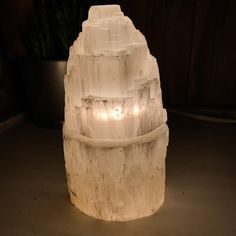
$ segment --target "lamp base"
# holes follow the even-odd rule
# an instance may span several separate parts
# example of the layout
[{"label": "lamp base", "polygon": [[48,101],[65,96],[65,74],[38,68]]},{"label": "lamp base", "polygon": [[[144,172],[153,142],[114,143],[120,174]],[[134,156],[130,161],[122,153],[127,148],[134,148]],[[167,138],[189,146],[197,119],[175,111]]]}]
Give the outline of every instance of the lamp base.
[{"label": "lamp base", "polygon": [[168,141],[168,128],[165,123],[158,128],[148,134],[128,139],[105,140],[99,139],[92,139],[81,135],[64,127],[64,147],[67,177],[70,195],[72,203],[83,212],[90,216],[109,221],[124,221],[131,220],[151,215],[157,211],[164,201],[165,177],[165,159]]}]

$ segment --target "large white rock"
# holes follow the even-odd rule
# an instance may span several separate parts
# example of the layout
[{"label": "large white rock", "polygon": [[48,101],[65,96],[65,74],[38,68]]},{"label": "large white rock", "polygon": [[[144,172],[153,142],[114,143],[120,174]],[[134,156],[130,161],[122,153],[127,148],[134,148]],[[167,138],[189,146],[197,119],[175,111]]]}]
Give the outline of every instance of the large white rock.
[{"label": "large white rock", "polygon": [[149,52],[145,38],[140,31],[136,30],[131,20],[122,13],[118,5],[104,5],[90,7],[88,20],[83,23],[82,30],[77,39],[71,47],[67,67],[67,73],[65,77],[65,108],[64,141],[64,150],[69,189],[72,203],[86,214],[106,220],[116,220],[120,221],[134,219],[150,215],[160,207],[164,200],[165,172],[165,159],[168,140],[168,129],[166,125],[167,116],[162,104],[162,100],[158,67],[156,60]]}]

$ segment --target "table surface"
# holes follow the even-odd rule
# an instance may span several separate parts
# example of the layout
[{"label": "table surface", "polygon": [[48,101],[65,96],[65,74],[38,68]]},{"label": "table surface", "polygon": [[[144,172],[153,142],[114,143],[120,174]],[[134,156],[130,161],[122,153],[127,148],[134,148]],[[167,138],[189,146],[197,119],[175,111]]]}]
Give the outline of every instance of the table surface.
[{"label": "table surface", "polygon": [[63,154],[62,135],[60,130],[43,129],[25,121],[10,129],[0,133],[0,184],[1,188],[0,199],[0,236],[7,236],[55,236],[88,236],[92,235],[101,236],[181,236],[203,235],[226,236],[236,236],[236,125],[230,124],[222,124],[200,121],[176,115],[170,115],[168,123],[170,130],[170,140],[167,157],[166,201],[156,214],[142,219],[126,222],[106,222],[89,217],[82,213],[70,203],[66,182]]}]

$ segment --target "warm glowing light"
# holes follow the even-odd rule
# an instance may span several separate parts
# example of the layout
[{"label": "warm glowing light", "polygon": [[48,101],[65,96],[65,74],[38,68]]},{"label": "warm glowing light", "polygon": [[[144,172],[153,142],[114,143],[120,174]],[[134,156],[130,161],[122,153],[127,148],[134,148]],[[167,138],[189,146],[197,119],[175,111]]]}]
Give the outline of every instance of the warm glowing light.
[{"label": "warm glowing light", "polygon": [[109,117],[109,114],[106,112],[98,112],[98,118],[102,120],[107,121]]},{"label": "warm glowing light", "polygon": [[133,114],[134,116],[138,116],[139,114],[139,107],[138,106],[134,106],[133,109]]},{"label": "warm glowing light", "polygon": [[150,53],[144,36],[134,26],[129,18],[123,14],[118,5],[102,5],[100,6],[92,6],[89,11],[88,18],[82,25],[82,31],[74,42],[70,49],[66,75],[64,80],[65,88],[65,119],[63,131],[64,150],[69,189],[71,202],[85,214],[104,220],[115,221],[126,221],[148,216],[157,211],[164,201],[165,179],[165,160],[168,137],[167,117],[165,109],[163,109],[158,66],[156,60]]},{"label": "warm glowing light", "polygon": [[[103,112],[99,111],[96,112],[96,117],[100,120],[106,121],[110,119],[115,120],[122,120],[125,116],[124,112],[122,108],[123,107],[115,107],[115,108],[107,112]],[[132,110],[131,115],[136,116],[138,116],[140,112],[140,110],[138,106],[134,106],[133,108],[133,112]]]},{"label": "warm glowing light", "polygon": [[117,107],[111,112],[112,118],[113,118],[117,120],[121,120],[124,116],[124,113],[122,108],[121,107]]}]

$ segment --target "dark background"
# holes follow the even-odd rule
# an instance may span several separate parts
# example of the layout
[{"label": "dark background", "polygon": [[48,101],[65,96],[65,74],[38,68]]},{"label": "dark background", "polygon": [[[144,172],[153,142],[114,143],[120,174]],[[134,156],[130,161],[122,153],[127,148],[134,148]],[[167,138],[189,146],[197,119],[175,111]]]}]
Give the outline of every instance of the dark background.
[{"label": "dark background", "polygon": [[[236,1],[232,0],[123,0],[119,1],[80,1],[86,12],[90,5],[112,3],[119,3],[125,15],[129,16],[132,20],[136,28],[140,30],[146,37],[151,53],[156,57],[160,68],[161,83],[163,94],[164,105],[169,108],[197,108],[227,110],[234,111],[236,108],[236,75],[235,71],[236,53]],[[29,55],[22,39],[19,29],[26,24],[32,14],[36,14],[33,10],[36,1],[30,0],[18,0],[14,1],[1,1],[0,6],[0,120],[2,120],[26,109],[24,105],[24,91],[21,85],[22,78],[16,75],[12,76],[14,69],[14,59],[19,60]]]},{"label": "dark background", "polygon": [[[2,132],[2,124],[8,123],[8,118],[18,113],[30,113],[26,103],[26,89],[24,83],[29,66],[24,61],[33,59],[31,54],[21,35],[21,31],[40,11],[35,5],[44,0],[0,0],[0,184],[1,188],[0,201],[0,235],[7,236],[27,235],[42,236],[65,235],[128,236],[167,235],[176,236],[236,236],[236,187],[236,129],[235,120],[223,119],[219,122],[206,122],[214,119],[197,120],[168,112],[168,125],[170,132],[166,164],[166,186],[165,203],[158,213],[141,220],[122,223],[114,222],[103,222],[89,217],[83,214],[70,204],[66,180],[62,138],[62,129],[44,129],[29,122],[19,122],[15,127]],[[164,104],[170,110],[193,112],[201,109],[204,114],[213,115],[209,111],[217,111],[225,117],[229,114],[236,114],[236,76],[234,63],[236,62],[236,0],[124,0],[111,2],[120,4],[123,12],[132,19],[133,23],[146,37],[151,53],[156,57],[159,65]],[[101,3],[110,3],[106,1],[76,1],[83,5],[85,20],[89,5]],[[55,9],[51,13],[52,18],[57,14]],[[48,96],[45,96],[45,105],[48,105]],[[45,0],[49,3],[62,0]],[[51,32],[59,30],[55,26]],[[47,80],[39,76],[40,80]],[[77,0],[64,0],[66,2]]]}]

